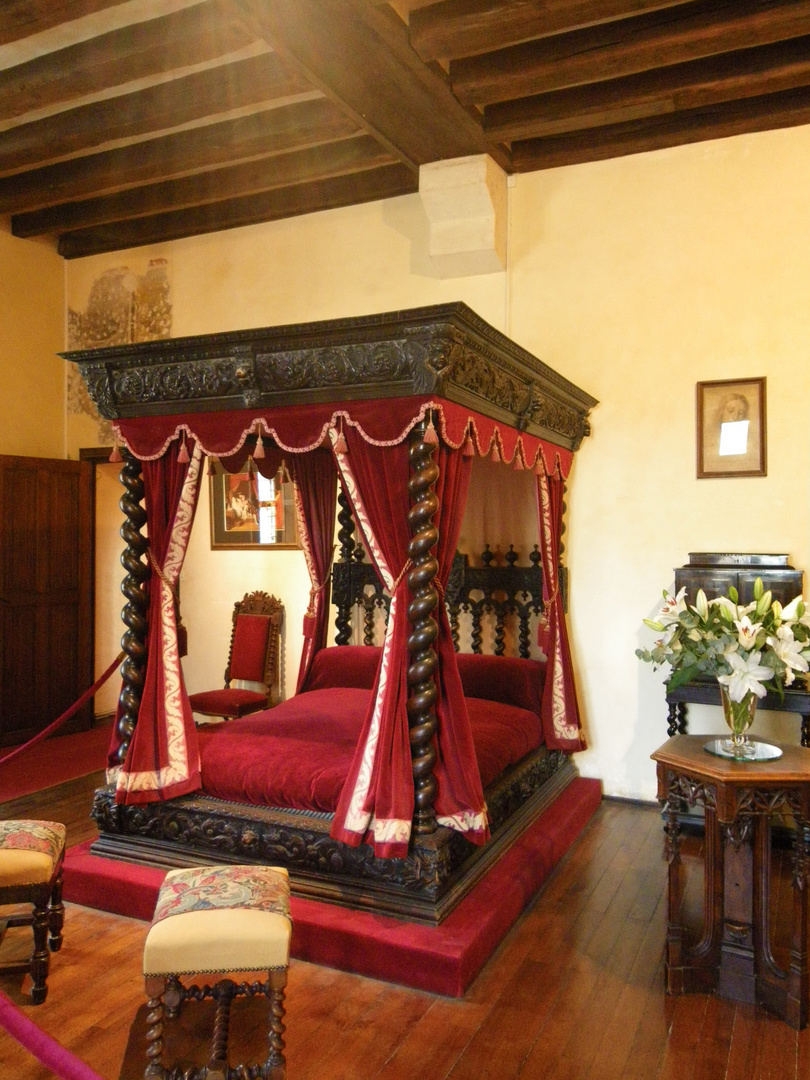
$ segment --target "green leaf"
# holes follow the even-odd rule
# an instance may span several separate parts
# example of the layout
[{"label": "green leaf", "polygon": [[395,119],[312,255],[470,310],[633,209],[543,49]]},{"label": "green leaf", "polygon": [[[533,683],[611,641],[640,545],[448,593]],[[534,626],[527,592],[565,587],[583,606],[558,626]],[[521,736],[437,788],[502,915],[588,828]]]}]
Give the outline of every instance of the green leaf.
[{"label": "green leaf", "polygon": [[669,691],[675,690],[682,685],[691,681],[699,674],[699,668],[697,664],[685,666],[673,672],[667,683],[667,687]]}]

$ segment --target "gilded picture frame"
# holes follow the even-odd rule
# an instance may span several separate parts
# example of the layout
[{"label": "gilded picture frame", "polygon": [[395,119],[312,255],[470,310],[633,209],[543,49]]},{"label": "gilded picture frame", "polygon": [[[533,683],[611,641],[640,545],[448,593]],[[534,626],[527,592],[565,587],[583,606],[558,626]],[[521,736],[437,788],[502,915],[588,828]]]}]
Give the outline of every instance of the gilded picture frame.
[{"label": "gilded picture frame", "polygon": [[217,462],[209,478],[211,550],[231,550],[290,549],[299,547],[295,521],[292,484],[280,475],[270,478],[263,477],[253,468],[236,473],[229,473]]}]

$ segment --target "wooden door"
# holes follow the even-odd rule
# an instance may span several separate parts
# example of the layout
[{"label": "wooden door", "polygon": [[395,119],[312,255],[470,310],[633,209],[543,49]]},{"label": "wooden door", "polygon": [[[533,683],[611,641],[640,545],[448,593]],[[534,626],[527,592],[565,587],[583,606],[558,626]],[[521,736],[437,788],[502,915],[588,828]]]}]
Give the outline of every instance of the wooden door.
[{"label": "wooden door", "polygon": [[[25,742],[64,712],[93,683],[92,568],[92,468],[90,462],[0,456],[0,746]],[[61,732],[83,730],[92,727],[92,701],[63,727]]]}]

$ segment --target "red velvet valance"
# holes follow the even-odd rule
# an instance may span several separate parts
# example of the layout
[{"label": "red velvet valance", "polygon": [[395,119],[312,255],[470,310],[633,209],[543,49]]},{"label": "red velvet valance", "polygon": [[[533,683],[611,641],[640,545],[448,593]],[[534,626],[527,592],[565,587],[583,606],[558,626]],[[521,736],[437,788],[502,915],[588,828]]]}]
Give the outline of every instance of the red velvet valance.
[{"label": "red velvet valance", "polygon": [[507,463],[531,469],[539,462],[548,475],[569,476],[573,452],[489,418],[462,406],[420,395],[401,398],[347,402],[338,406],[334,403],[300,405],[268,410],[242,410],[122,419],[115,422],[114,427],[121,441],[136,458],[147,460],[161,457],[172,442],[184,432],[195,440],[207,455],[224,458],[237,454],[250,434],[268,436],[283,450],[300,453],[328,443],[328,429],[342,426],[356,429],[366,442],[379,445],[394,445],[406,439],[411,429],[423,419],[428,409],[434,410],[434,420],[445,443],[458,450],[471,437],[473,452],[481,456],[494,454]]}]

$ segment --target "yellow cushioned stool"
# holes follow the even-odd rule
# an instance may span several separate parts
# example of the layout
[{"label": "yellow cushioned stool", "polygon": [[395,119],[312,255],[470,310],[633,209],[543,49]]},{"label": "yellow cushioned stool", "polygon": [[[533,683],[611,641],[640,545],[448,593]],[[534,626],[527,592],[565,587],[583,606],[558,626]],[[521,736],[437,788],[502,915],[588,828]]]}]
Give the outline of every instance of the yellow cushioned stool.
[{"label": "yellow cushioned stool", "polygon": [[[167,1078],[175,1073],[162,1064],[164,1017],[176,1017],[184,1000],[213,998],[216,1003],[216,1015],[208,1066],[183,1071],[184,1080],[224,1080],[240,1069],[255,1080],[283,1080],[286,1073],[283,1038],[285,1009],[284,1000],[290,949],[291,929],[289,881],[286,869],[251,865],[206,867],[169,871],[161,887],[152,922],[145,941],[143,964],[149,1013],[147,1019],[147,1080]],[[252,997],[263,993],[270,1001],[268,1058],[261,1065],[229,1067],[227,1057],[230,1008],[234,996]],[[269,981],[237,984],[229,978],[221,979],[213,986],[181,983],[179,976],[266,970]]]},{"label": "yellow cushioned stool", "polygon": [[34,1004],[41,1004],[47,997],[46,982],[50,964],[50,953],[61,949],[64,908],[62,901],[62,872],[66,833],[64,825],[56,822],[36,820],[2,820],[0,824],[0,906],[32,904],[32,911],[20,914],[0,915],[0,942],[9,927],[29,926],[33,927],[34,947],[29,961],[0,964],[0,973],[30,973],[32,981],[31,997]]}]

